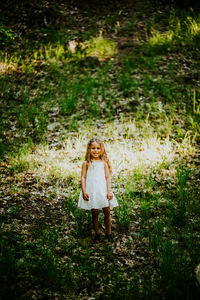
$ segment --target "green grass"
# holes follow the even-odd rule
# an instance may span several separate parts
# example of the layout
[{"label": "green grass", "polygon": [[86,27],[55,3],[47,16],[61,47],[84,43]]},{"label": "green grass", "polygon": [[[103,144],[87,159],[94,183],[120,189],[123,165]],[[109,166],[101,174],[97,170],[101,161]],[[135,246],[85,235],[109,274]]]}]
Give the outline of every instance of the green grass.
[{"label": "green grass", "polygon": [[[175,51],[183,47],[187,49],[193,47],[195,51],[198,47],[200,42],[200,16],[191,9],[189,12],[176,10],[173,7],[170,12],[170,16],[165,16],[161,14],[155,13],[151,21],[148,25],[147,30],[147,48],[146,48],[148,55],[163,54],[168,52]],[[168,29],[165,23],[162,25],[161,17],[168,22]],[[160,25],[161,31],[159,28]],[[162,29],[165,28],[165,30]]]},{"label": "green grass", "polygon": [[[199,230],[200,226],[199,211],[199,157],[199,78],[195,72],[199,67],[199,16],[195,13],[171,9],[170,13],[163,8],[154,13],[146,3],[142,12],[139,5],[127,17],[120,8],[113,14],[108,13],[99,25],[91,22],[82,34],[82,41],[72,53],[67,45],[76,32],[74,27],[69,37],[64,35],[65,29],[38,29],[37,34],[46,34],[35,48],[26,36],[26,45],[21,52],[7,49],[1,52],[0,73],[1,114],[0,127],[0,159],[2,189],[0,242],[1,284],[1,294],[9,299],[32,298],[56,298],[106,297],[110,299],[132,299],[133,294],[138,299],[198,299],[199,287],[195,278],[195,269],[199,262]],[[94,245],[90,212],[79,210],[77,204],[80,188],[80,174],[87,141],[94,136],[100,137],[104,142],[113,167],[113,190],[119,203],[112,215],[112,226],[115,242],[109,245],[102,241]],[[134,46],[126,52],[118,49],[117,38],[123,35],[137,35]],[[103,213],[99,213],[100,227],[104,233]],[[142,25],[137,36],[138,24]]]}]

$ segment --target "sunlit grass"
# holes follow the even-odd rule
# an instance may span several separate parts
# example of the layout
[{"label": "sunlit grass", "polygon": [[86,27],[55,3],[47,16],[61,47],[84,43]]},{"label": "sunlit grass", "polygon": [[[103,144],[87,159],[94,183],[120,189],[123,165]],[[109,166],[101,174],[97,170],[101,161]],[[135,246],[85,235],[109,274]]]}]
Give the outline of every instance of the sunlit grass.
[{"label": "sunlit grass", "polygon": [[[80,131],[77,137],[71,138],[65,138],[62,142],[62,149],[53,148],[48,145],[38,145],[32,150],[23,148],[21,152],[18,156],[11,156],[10,163],[16,174],[26,170],[36,174],[39,180],[46,182],[52,181],[66,185],[71,185],[72,183],[76,185],[80,183],[81,164],[84,160],[87,142],[93,136],[98,136],[105,142],[105,146],[109,155],[113,169],[113,175],[115,179],[121,174],[125,175],[130,175],[134,172],[140,169],[143,174],[150,169],[159,169],[164,165],[168,165],[177,159],[177,153],[179,153],[179,160],[191,155],[195,154],[197,151],[188,133],[183,139],[178,142],[169,137],[161,138],[156,134],[150,135],[153,130],[150,125],[141,129],[138,128],[138,124],[130,120],[121,124],[116,123],[111,124],[109,123],[105,125],[104,129],[97,134],[98,132],[95,128],[89,127],[84,131]],[[122,135],[121,129],[125,130],[125,135]]]},{"label": "sunlit grass", "polygon": [[197,46],[199,45],[200,37],[200,15],[195,15],[179,16],[177,11],[172,8],[170,12],[169,20],[169,24],[167,28],[161,30],[157,29],[157,24],[152,25],[149,36],[147,36],[147,48],[154,53],[155,51],[160,52],[164,51],[165,52],[171,50],[172,47],[179,45],[186,45],[193,44]]},{"label": "sunlit grass", "polygon": [[85,43],[87,47],[86,50],[87,55],[91,56],[102,57],[111,57],[115,55],[116,53],[116,47],[115,42],[112,41],[107,39],[102,36],[102,33],[99,33],[101,34],[97,37],[94,37]]},{"label": "sunlit grass", "polygon": [[55,44],[48,43],[47,45],[42,45],[37,50],[28,49],[27,52],[22,55],[18,52],[15,52],[11,55],[7,53],[1,52],[0,55],[0,73],[7,73],[8,70],[15,71],[22,66],[22,71],[27,74],[31,74],[34,70],[34,66],[41,65],[48,65],[52,68],[59,68],[59,64],[67,64],[70,60],[75,59],[79,60],[84,58],[88,56],[94,56],[100,58],[109,57],[113,57],[116,53],[116,45],[114,41],[108,39],[103,37],[101,32],[100,35],[96,37],[92,37],[88,40],[83,43],[81,43],[79,47],[75,47],[73,53],[69,47],[59,42]]},{"label": "sunlit grass", "polygon": [[12,63],[11,61],[11,63],[7,63],[1,62],[0,65],[0,74],[12,72],[17,70],[18,65],[16,63]]},{"label": "sunlit grass", "polygon": [[160,45],[170,46],[171,42],[172,42],[173,38],[174,35],[172,31],[168,31],[164,33],[158,32],[160,31],[152,30],[151,33],[151,35],[149,39],[149,44],[153,46],[157,45],[162,46]]},{"label": "sunlit grass", "polygon": [[196,36],[200,34],[200,15],[196,18],[194,18],[190,16],[188,16],[186,22],[185,21],[187,28],[187,35],[189,39],[193,39]]}]

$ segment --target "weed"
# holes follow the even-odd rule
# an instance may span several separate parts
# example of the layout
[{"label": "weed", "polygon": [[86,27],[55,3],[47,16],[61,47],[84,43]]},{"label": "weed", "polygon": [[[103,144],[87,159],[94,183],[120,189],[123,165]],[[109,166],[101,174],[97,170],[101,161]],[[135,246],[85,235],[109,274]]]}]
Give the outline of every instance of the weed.
[{"label": "weed", "polygon": [[[131,272],[129,280],[125,277],[123,275],[121,272],[118,272],[114,277],[114,285],[112,289],[111,296],[111,297],[115,299],[119,299],[123,297],[126,293],[126,299],[132,299],[133,296],[133,294],[136,299],[139,299],[140,294],[139,285],[139,279],[134,269],[132,269]],[[121,288],[120,289],[116,288],[120,285]]]},{"label": "weed", "polygon": [[142,201],[141,204],[141,216],[142,222],[143,222],[147,221],[150,217],[151,216],[151,212],[150,203],[147,201]]},{"label": "weed", "polygon": [[119,226],[121,226],[122,230],[124,228],[127,228],[130,223],[131,220],[130,215],[129,209],[126,201],[123,201],[120,206],[116,208],[116,212],[117,222]]},{"label": "weed", "polygon": [[69,115],[75,112],[77,108],[78,100],[79,96],[79,92],[81,88],[80,83],[78,82],[74,82],[74,84],[72,86],[71,90],[67,90],[67,94],[63,100],[62,103],[62,112],[67,115]]},{"label": "weed", "polygon": [[8,214],[12,217],[16,217],[20,208],[19,206],[12,206],[14,207],[10,207],[8,210]]},{"label": "weed", "polygon": [[194,88],[193,95],[193,113],[196,114],[200,114],[200,104],[197,103],[200,102],[200,99],[196,99],[196,91]]},{"label": "weed", "polygon": [[127,30],[127,32],[131,32],[129,33],[133,32],[134,26],[135,26],[136,18],[134,15],[131,19],[132,20],[127,20],[125,24],[125,30]]},{"label": "weed", "polygon": [[[168,28],[165,32],[161,32],[155,29],[156,25],[151,24],[150,29],[151,33],[150,36],[147,36],[147,53],[152,56],[156,54],[163,54],[171,51],[173,47],[178,47],[181,45],[192,45],[196,47],[199,43],[200,31],[200,25],[199,16],[194,15],[190,15],[190,13],[186,16],[182,16],[172,7],[170,14]],[[146,32],[149,32],[148,27]]]},{"label": "weed", "polygon": [[121,75],[119,79],[120,83],[120,88],[122,91],[124,96],[127,96],[131,93],[135,91],[138,85],[136,80],[132,79],[130,80],[129,74],[124,74],[122,75]]},{"label": "weed", "polygon": [[149,246],[153,251],[155,255],[159,250],[161,245],[162,245],[163,237],[163,232],[164,224],[162,220],[162,219],[159,220],[154,222],[152,231],[150,232],[149,233]]},{"label": "weed", "polygon": [[107,57],[114,56],[116,52],[116,47],[114,42],[102,37],[102,31],[100,31],[100,33],[98,37],[93,38],[87,42],[86,43],[87,48],[86,49],[86,53],[88,56]]},{"label": "weed", "polygon": [[177,170],[178,183],[177,192],[177,197],[175,197],[176,201],[169,201],[169,223],[175,224],[179,226],[184,225],[186,224],[187,220],[187,216],[186,209],[187,205],[188,197],[185,187],[187,181],[191,170],[182,167],[178,169]]},{"label": "weed", "polygon": [[10,45],[12,41],[13,39],[14,41],[14,33],[12,29],[8,27],[6,23],[7,23],[7,19],[2,15],[1,14],[0,23],[0,41],[1,45],[6,46]]},{"label": "weed", "polygon": [[[70,196],[69,196],[66,203],[68,211],[69,214],[73,217],[76,224],[76,226],[75,235],[78,237],[87,237],[88,235],[88,228],[90,231],[91,225],[91,216],[90,212],[83,210],[79,209],[76,202],[74,202],[73,198]],[[77,196],[78,198],[78,195]]]}]

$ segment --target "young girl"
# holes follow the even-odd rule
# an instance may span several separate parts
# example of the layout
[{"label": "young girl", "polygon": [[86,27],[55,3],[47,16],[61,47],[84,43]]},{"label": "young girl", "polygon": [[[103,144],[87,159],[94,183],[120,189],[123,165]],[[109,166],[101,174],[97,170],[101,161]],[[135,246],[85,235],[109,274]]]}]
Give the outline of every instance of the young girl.
[{"label": "young girl", "polygon": [[88,142],[85,160],[82,165],[81,180],[81,187],[82,189],[79,198],[78,207],[84,209],[91,210],[92,214],[93,226],[96,234],[95,236],[95,240],[100,240],[100,235],[98,217],[98,209],[103,209],[104,215],[104,220],[106,231],[106,236],[109,241],[111,240],[111,219],[110,210],[114,207],[118,206],[117,200],[111,190],[111,166],[105,150],[103,142],[96,138],[93,138]]}]

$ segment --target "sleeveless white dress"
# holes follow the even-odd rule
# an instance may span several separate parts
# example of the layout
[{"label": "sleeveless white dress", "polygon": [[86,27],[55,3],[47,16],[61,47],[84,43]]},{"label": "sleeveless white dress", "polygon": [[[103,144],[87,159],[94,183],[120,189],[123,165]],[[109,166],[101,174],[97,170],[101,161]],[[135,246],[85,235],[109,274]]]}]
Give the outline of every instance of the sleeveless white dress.
[{"label": "sleeveless white dress", "polygon": [[107,198],[107,188],[105,175],[104,166],[104,161],[94,161],[90,163],[87,170],[86,181],[86,191],[89,196],[89,200],[87,201],[83,199],[82,191],[81,191],[79,196],[78,207],[84,209],[88,210],[95,209],[101,209],[105,207],[110,207],[110,209],[112,209],[117,206],[118,206],[118,203],[113,193],[113,198],[109,201]]}]

